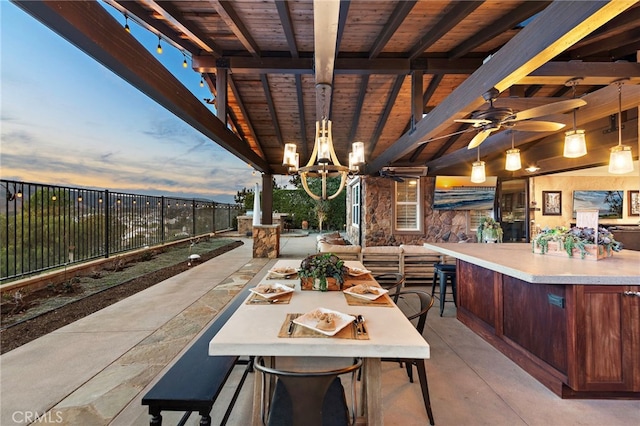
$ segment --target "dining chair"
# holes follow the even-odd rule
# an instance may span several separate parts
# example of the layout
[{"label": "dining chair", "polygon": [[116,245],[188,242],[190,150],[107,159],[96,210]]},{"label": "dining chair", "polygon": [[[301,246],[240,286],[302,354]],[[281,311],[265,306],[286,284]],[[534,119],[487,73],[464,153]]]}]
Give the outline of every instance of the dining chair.
[{"label": "dining chair", "polygon": [[389,294],[397,305],[399,294],[403,287],[405,280],[404,274],[398,273],[385,273],[383,274],[379,274],[373,275],[374,279],[379,283],[381,287],[389,291]]},{"label": "dining chair", "polygon": [[[355,424],[355,418],[357,411],[355,377],[355,373],[360,370],[363,362],[361,358],[356,358],[352,364],[342,368],[329,370],[301,371],[284,370],[267,366],[263,357],[256,357],[253,367],[262,374],[261,411],[263,425],[274,426],[347,426]],[[341,380],[339,376],[351,373],[351,410],[349,410]],[[273,394],[269,400],[267,381],[269,375],[276,378]],[[267,405],[269,408],[267,416]]]},{"label": "dining chair", "polygon": [[[434,304],[434,299],[429,293],[418,290],[403,290],[398,295],[398,300],[396,303],[405,314],[410,321],[418,320],[414,325],[421,335],[423,334],[428,312]],[[382,362],[399,362],[405,365],[407,374],[411,383],[413,383],[413,367],[415,366],[417,370],[422,392],[424,403],[431,426],[435,424],[430,401],[425,363],[425,359],[401,358],[382,358]]]}]

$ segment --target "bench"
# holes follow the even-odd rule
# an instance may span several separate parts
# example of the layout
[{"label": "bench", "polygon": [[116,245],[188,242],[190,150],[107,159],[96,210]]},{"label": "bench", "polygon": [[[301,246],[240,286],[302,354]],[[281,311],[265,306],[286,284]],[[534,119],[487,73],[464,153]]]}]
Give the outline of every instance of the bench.
[{"label": "bench", "polygon": [[237,356],[208,356],[208,350],[209,342],[246,298],[250,292],[246,286],[215,319],[208,328],[181,356],[178,360],[146,394],[142,399],[142,405],[149,405],[150,425],[162,425],[161,411],[184,411],[185,413],[178,425],[184,425],[192,412],[197,411],[201,417],[200,425],[211,425],[210,413],[214,403],[224,386],[229,376],[236,365],[247,365],[232,398],[221,424],[226,424],[248,373],[252,370],[252,360],[241,359]]}]

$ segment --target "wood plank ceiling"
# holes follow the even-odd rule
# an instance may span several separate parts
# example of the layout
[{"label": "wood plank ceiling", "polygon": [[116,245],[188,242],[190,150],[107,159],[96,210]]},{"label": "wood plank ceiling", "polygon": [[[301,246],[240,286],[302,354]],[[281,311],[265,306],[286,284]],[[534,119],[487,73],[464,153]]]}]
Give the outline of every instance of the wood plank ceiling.
[{"label": "wood plank ceiling", "polygon": [[[495,131],[481,146],[480,152],[492,175],[507,177],[525,175],[525,171],[505,172],[503,157],[512,140],[523,152],[524,164],[538,164],[542,173],[605,164],[608,159],[608,149],[619,141],[611,116],[618,111],[618,86],[611,82],[628,77],[623,87],[624,143],[632,145],[635,159],[638,153],[638,108],[640,104],[640,65],[637,56],[640,46],[640,3],[636,1],[389,1],[343,0],[339,4],[337,43],[329,117],[333,122],[333,139],[338,156],[345,165],[352,141],[364,141],[368,174],[376,174],[386,166],[428,166],[428,174],[468,174],[478,152],[465,148],[478,129],[454,121],[488,107],[482,95],[493,86],[502,93],[494,105],[519,111],[574,96],[565,81],[581,76],[575,95],[588,101],[577,113],[577,124],[587,129],[588,155],[579,159],[561,158],[563,133],[573,125],[572,113],[545,117],[569,125],[559,132]],[[159,72],[127,79],[136,61],[118,57],[116,49],[128,49],[147,56],[124,37],[116,45],[109,30],[79,24],[93,14],[103,20],[113,19],[112,28],[123,24],[91,7],[65,12],[65,1],[37,7],[24,0],[15,3],[97,58],[106,53],[113,57],[112,69],[202,131],[206,135],[260,171],[270,174],[286,173],[281,164],[284,143],[296,143],[304,164],[313,148],[317,112],[314,67],[314,0],[163,1],[141,0],[128,1],[108,0],[105,7],[114,7],[183,48],[193,59],[193,69],[205,75],[223,123],[233,129],[233,135],[207,121],[219,119],[203,113],[200,106],[182,104],[204,101],[181,94],[180,99],[169,94],[154,96]],[[65,29],[57,22],[62,16],[74,29]]]}]

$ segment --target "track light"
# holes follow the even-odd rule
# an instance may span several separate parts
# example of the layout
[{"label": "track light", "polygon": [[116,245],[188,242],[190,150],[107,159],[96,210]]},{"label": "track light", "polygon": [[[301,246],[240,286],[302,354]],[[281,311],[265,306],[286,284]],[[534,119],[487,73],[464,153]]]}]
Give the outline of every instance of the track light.
[{"label": "track light", "polygon": [[185,53],[184,52],[183,50],[182,54],[183,52],[183,57],[184,57],[182,66],[184,67],[182,68],[187,68],[188,66]]},{"label": "track light", "polygon": [[125,23],[124,28],[126,32],[130,33],[130,28],[128,24],[128,16],[129,15],[125,14]]},{"label": "track light", "polygon": [[200,87],[204,87],[204,74],[205,73],[201,74]]},{"label": "track light", "polygon": [[163,48],[162,50],[161,41],[161,37],[159,33],[158,36],[158,43],[157,48],[156,50],[158,54],[162,54]]}]

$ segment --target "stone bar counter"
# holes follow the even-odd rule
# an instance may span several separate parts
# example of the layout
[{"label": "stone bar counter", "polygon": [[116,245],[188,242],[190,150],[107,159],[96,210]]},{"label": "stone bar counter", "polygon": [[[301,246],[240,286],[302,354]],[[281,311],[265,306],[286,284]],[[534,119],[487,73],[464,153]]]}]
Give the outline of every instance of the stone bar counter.
[{"label": "stone bar counter", "polygon": [[531,244],[485,244],[425,243],[425,247],[456,259],[457,271],[457,318],[562,398],[625,398],[640,399],[640,252],[625,250],[598,261],[533,253]]}]

